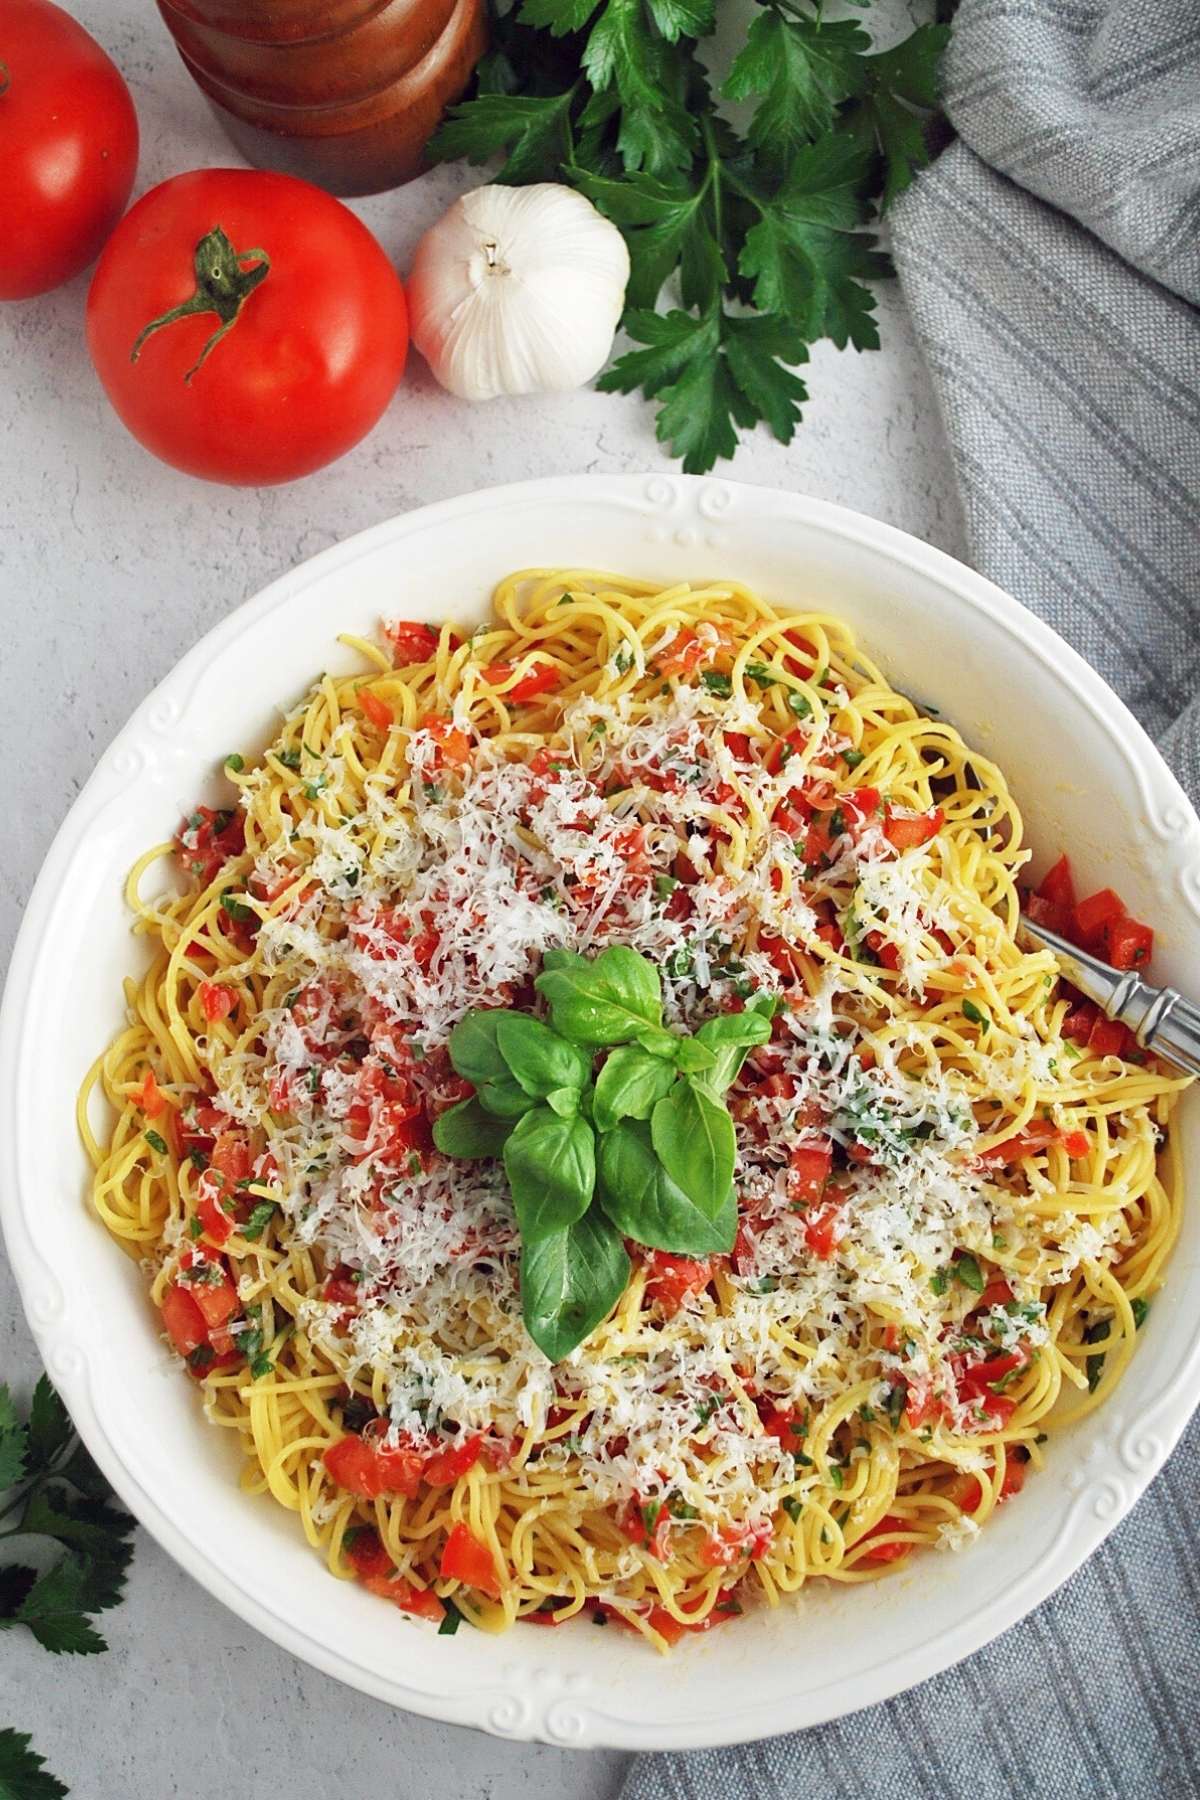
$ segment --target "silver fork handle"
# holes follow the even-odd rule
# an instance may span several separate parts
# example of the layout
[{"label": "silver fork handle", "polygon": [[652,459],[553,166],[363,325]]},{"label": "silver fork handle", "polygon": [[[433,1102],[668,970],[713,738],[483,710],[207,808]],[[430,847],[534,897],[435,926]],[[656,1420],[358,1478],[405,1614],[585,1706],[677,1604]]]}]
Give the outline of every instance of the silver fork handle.
[{"label": "silver fork handle", "polygon": [[1151,988],[1130,972],[1114,991],[1106,1012],[1133,1031],[1139,1045],[1193,1074],[1200,1074],[1200,1009],[1173,988]]}]

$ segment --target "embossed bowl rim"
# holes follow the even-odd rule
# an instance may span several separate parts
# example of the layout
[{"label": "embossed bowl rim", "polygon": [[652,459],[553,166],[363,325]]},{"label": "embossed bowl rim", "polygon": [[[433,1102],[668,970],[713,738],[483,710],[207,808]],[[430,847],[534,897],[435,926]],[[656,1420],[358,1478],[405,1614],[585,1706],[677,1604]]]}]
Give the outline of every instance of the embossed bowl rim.
[{"label": "embossed bowl rim", "polygon": [[[1134,1502],[1174,1445],[1200,1392],[1200,1225],[1186,1208],[1182,1241],[1124,1383],[1107,1408],[1051,1440],[1045,1468],[962,1557],[925,1556],[882,1584],[848,1590],[811,1585],[799,1601],[683,1644],[664,1667],[627,1633],[588,1629],[440,1638],[347,1583],[334,1583],[283,1510],[239,1493],[226,1440],[206,1427],[187,1385],[174,1376],[140,1293],[140,1279],[81,1204],[86,1165],[72,1123],[76,1083],[119,1016],[118,980],[133,958],[120,887],[137,852],[166,836],[228,750],[266,739],[272,704],[292,701],[320,667],[339,662],[337,631],[370,629],[375,616],[477,615],[494,579],[528,564],[607,567],[666,581],[730,574],[781,600],[843,611],[897,682],[942,709],[1007,771],[1042,862],[1068,844],[1088,881],[1112,880],[1132,908],[1158,926],[1163,978],[1185,981],[1200,914],[1200,822],[1144,732],[1096,674],[1047,627],[970,569],[894,528],[824,502],[728,482],[658,475],[557,478],[476,492],[390,520],[315,557],[231,613],[178,663],[117,736],[60,829],[24,915],[0,1018],[0,1213],[14,1270],[39,1347],[91,1451],[126,1504],[177,1561],[242,1618],[302,1658],[366,1692],[432,1717],[562,1744],[674,1748],[742,1741],[817,1723],[887,1698],[960,1660],[1025,1615],[1077,1568]],[[1179,1110],[1186,1166],[1200,1130],[1194,1095]]]}]

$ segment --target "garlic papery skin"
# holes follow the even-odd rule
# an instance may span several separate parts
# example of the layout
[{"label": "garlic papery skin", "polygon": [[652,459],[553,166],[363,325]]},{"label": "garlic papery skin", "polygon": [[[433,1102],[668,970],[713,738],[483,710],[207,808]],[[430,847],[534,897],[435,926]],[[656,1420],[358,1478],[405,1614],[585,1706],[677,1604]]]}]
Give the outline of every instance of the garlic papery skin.
[{"label": "garlic papery skin", "polygon": [[608,357],[622,309],[630,270],[628,250],[620,232],[585,197],[560,184],[544,183],[521,187],[488,185],[464,194],[420,240],[407,283],[412,339],[439,382],[451,392],[468,400],[575,389],[595,375]]}]

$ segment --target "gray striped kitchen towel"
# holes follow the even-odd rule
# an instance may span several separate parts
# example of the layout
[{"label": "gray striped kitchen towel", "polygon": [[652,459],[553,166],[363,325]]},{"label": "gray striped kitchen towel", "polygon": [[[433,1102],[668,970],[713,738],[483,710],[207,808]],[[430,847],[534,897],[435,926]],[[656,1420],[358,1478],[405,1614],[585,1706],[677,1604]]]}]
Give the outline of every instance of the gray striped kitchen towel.
[{"label": "gray striped kitchen towel", "polygon": [[[954,454],[972,562],[1060,630],[1104,675],[1161,743],[1194,801],[1200,798],[1200,229],[1200,0],[962,0],[945,66],[946,107],[960,137],[895,209],[894,254]],[[1195,1423],[1147,1495],[1088,1564],[1031,1618],[953,1670],[890,1702],[817,1729],[741,1749],[636,1759],[622,1800],[997,1800],[1035,1795],[1050,1800],[1200,1795],[1200,1425]]]}]

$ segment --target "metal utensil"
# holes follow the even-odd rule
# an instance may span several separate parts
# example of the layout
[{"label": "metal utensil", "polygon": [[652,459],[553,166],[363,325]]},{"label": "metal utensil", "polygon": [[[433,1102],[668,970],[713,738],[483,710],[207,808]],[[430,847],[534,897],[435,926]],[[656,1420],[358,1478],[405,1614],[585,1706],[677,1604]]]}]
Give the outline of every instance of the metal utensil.
[{"label": "metal utensil", "polygon": [[1191,1074],[1200,1074],[1200,1009],[1175,989],[1148,984],[1134,971],[1119,972],[1045,927],[1022,917],[1019,930],[1031,942],[1054,951],[1068,979],[1110,1019],[1122,1023],[1134,1034],[1139,1045]]}]

